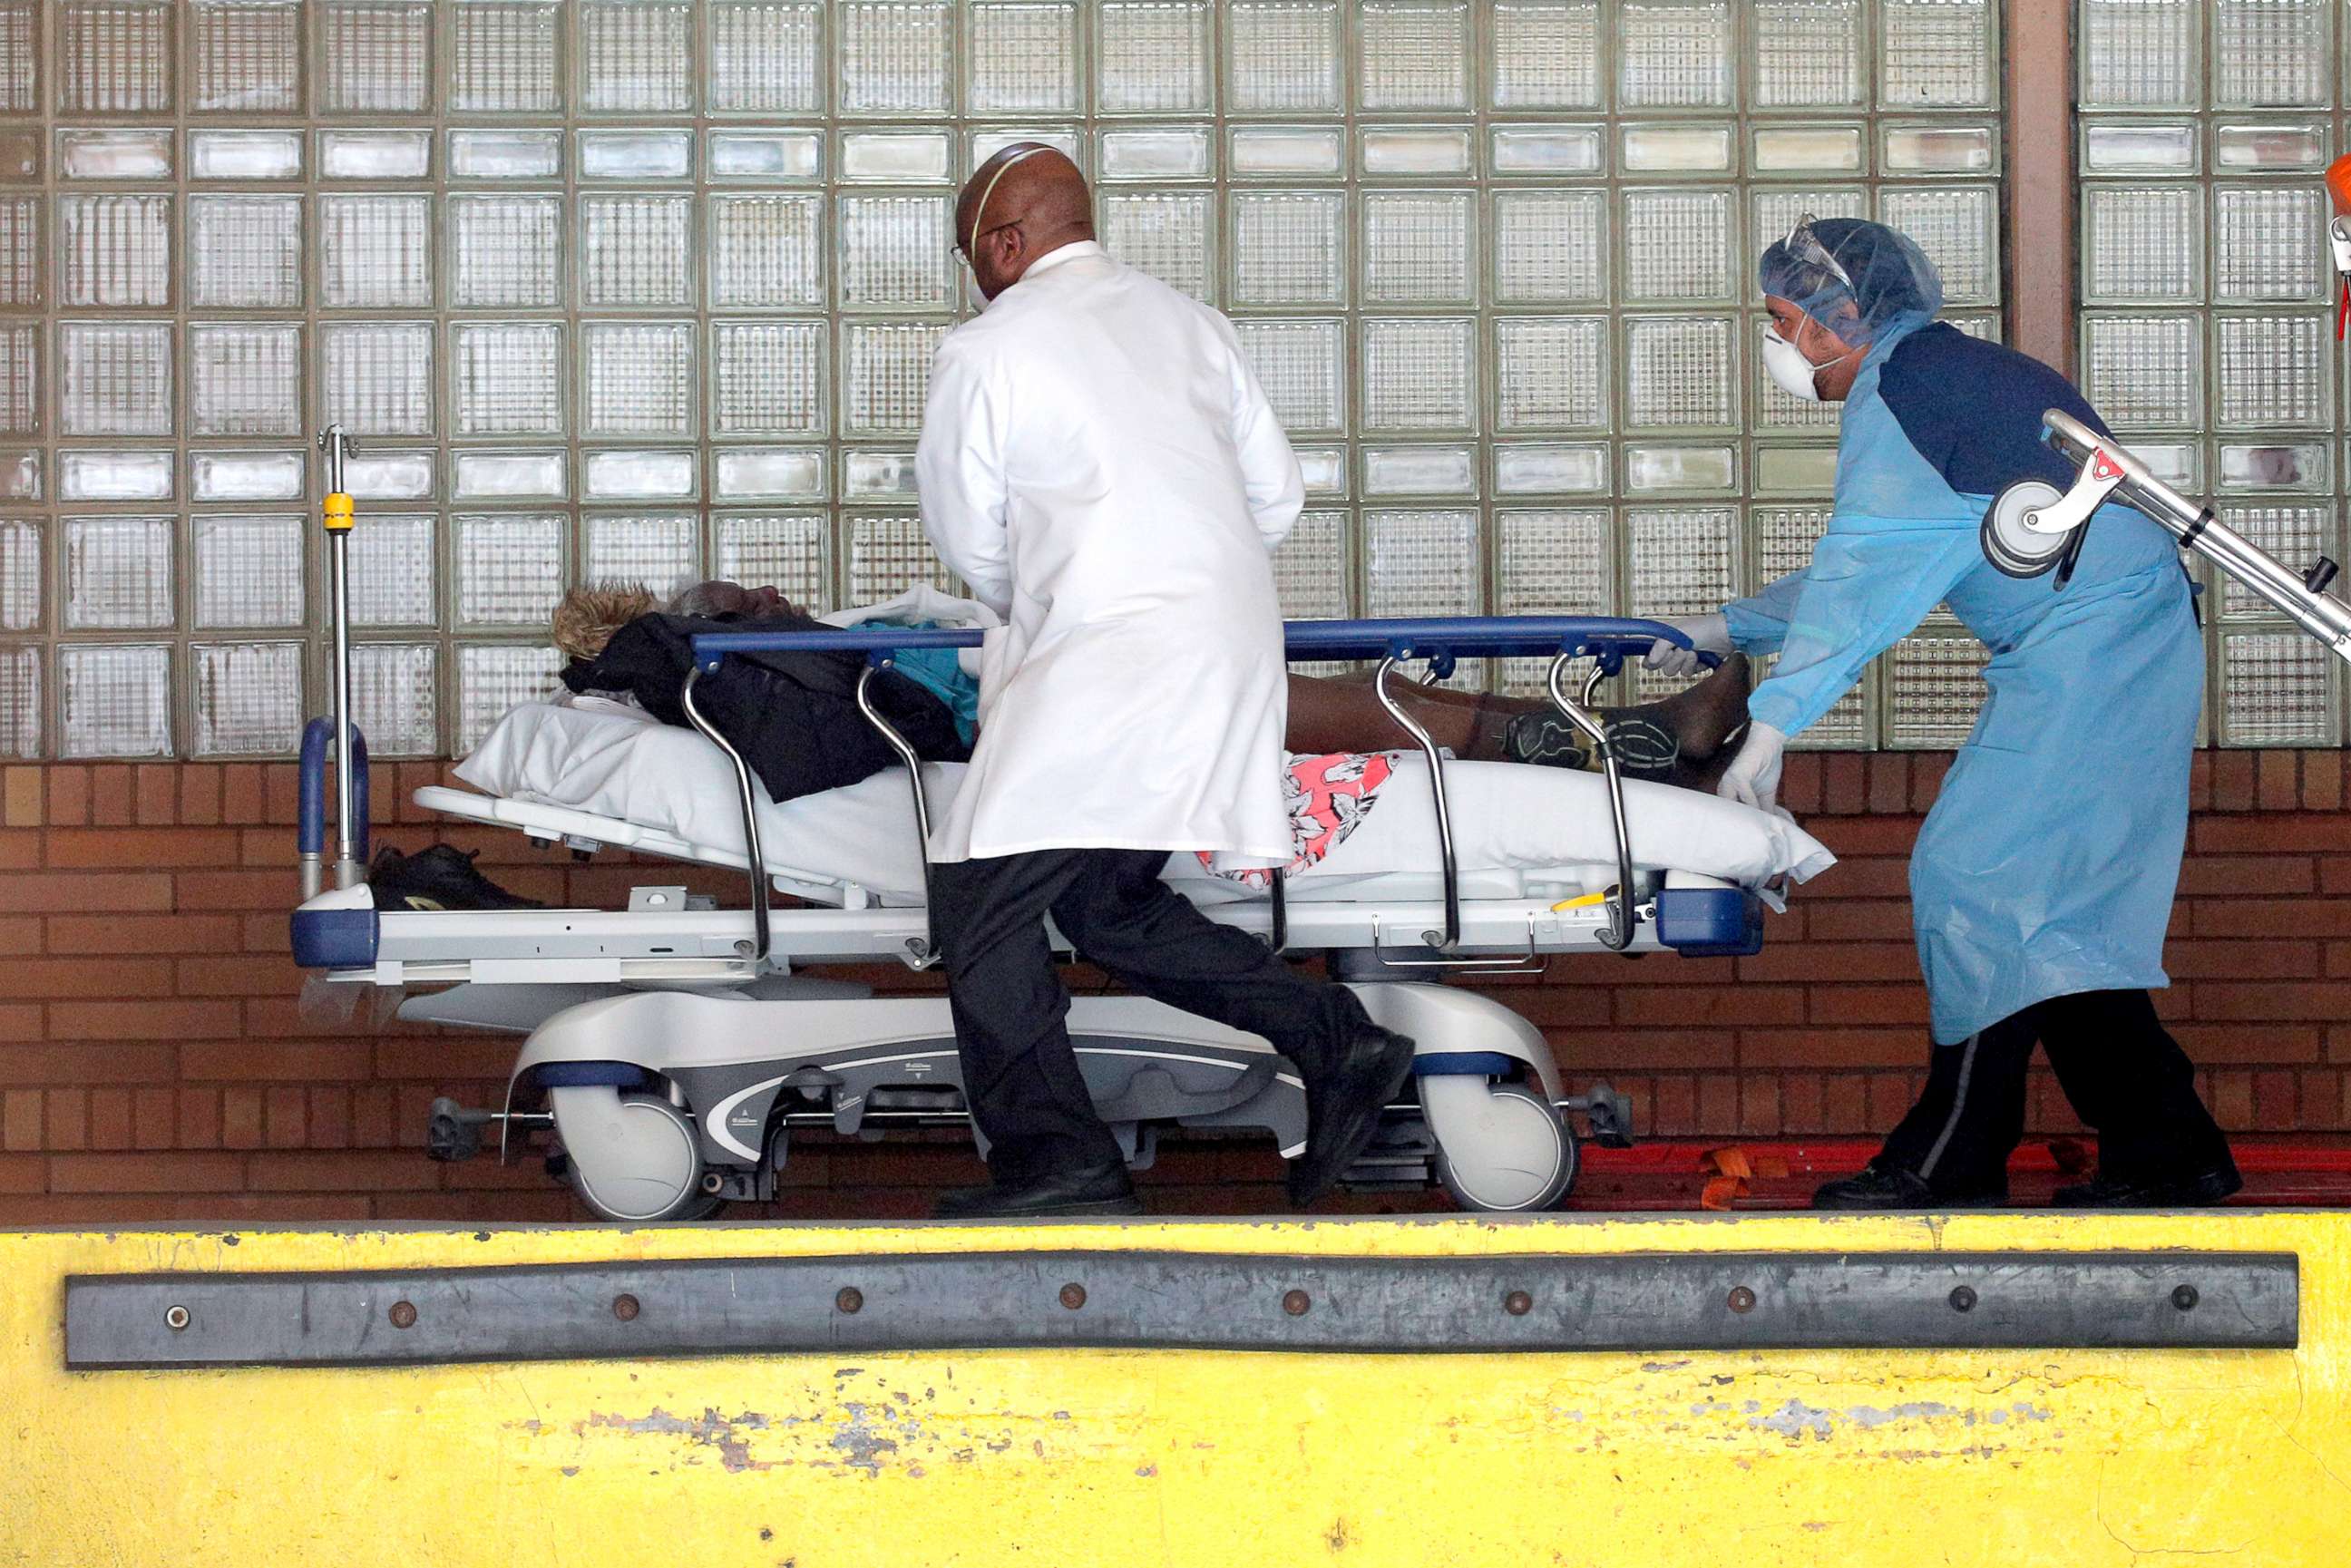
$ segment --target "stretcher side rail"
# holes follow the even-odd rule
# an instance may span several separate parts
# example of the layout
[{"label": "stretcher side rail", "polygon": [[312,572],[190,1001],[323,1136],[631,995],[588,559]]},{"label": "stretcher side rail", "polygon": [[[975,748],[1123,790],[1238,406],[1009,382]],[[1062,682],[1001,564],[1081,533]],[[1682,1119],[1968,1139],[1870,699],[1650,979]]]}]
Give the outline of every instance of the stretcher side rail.
[{"label": "stretcher side rail", "polygon": [[[1556,709],[1593,742],[1606,780],[1619,880],[1607,903],[1609,925],[1602,945],[1629,953],[1638,919],[1620,768],[1605,729],[1588,710],[1599,680],[1620,670],[1626,656],[1645,653],[1659,641],[1687,649],[1687,636],[1663,623],[1632,619],[1570,616],[1402,618],[1286,622],[1286,651],[1291,659],[1379,660],[1374,688],[1384,707],[1414,741],[1429,764],[1445,892],[1442,923],[1421,931],[1424,951],[1400,956],[1382,944],[1374,950],[1378,962],[1390,968],[1520,969],[1536,961],[1532,940],[1524,954],[1498,958],[1463,954],[1458,867],[1439,747],[1396,700],[1391,680],[1403,663],[1424,663],[1431,681],[1449,678],[1461,656],[1549,657],[1546,694]],[[727,756],[735,772],[748,861],[754,934],[750,960],[755,967],[766,961],[771,946],[771,913],[758,815],[758,789],[746,758],[703,715],[694,697],[697,683],[731,655],[768,653],[862,653],[868,661],[856,691],[860,710],[906,765],[927,870],[930,815],[919,761],[911,745],[889,724],[872,701],[871,683],[900,650],[981,647],[986,633],[978,628],[876,628],[846,631],[704,633],[692,639],[693,663],[681,693],[681,706],[690,724]],[[1271,944],[1278,952],[1289,944],[1289,918],[1280,872],[1273,877]],[[1567,695],[1565,672],[1582,657],[1594,661],[1580,701]],[[938,961],[935,931],[909,945],[908,961],[917,968]]]}]

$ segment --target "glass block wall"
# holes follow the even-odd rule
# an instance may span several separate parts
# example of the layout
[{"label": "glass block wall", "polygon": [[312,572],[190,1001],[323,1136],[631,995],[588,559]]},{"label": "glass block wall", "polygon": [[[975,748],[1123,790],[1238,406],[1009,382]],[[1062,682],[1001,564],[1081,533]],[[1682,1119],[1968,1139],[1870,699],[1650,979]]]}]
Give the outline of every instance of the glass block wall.
[{"label": "glass block wall", "polygon": [[[632,578],[666,589],[706,572],[774,583],[819,606],[873,601],[936,569],[923,545],[910,465],[932,346],[973,301],[949,248],[956,183],[1004,141],[1034,136],[1069,148],[1097,179],[1102,231],[1113,251],[1231,312],[1306,462],[1313,501],[1279,566],[1292,614],[1698,610],[1801,562],[1825,517],[1834,413],[1794,404],[1760,378],[1752,256],[1801,214],[1874,214],[1912,231],[1942,263],[1962,323],[1998,330],[2001,135],[1996,5],[1962,0],[0,0],[0,754],[66,758],[281,755],[324,697],[323,578],[308,436],[332,419],[360,435],[354,567],[359,711],[377,756],[459,751],[554,673],[545,617],[567,582]],[[1929,628],[1813,737],[1841,746],[1950,744],[1976,706],[1973,643]]]},{"label": "glass block wall", "polygon": [[[2183,490],[2211,495],[2222,518],[2298,568],[2323,553],[2342,559],[2343,394],[2322,172],[2339,145],[2344,103],[2335,0],[2080,0],[2076,16],[2079,98],[2081,363],[2083,390],[2125,439]],[[2252,597],[2206,568],[2210,733],[2220,745],[2337,745],[2343,737],[2343,694],[2332,657]]]}]

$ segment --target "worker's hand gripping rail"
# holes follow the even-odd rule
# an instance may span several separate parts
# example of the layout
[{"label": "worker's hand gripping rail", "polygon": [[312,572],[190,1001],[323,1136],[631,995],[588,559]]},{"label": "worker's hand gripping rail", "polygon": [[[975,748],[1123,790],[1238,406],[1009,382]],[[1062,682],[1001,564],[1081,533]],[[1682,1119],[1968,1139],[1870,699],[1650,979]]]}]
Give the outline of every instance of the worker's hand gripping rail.
[{"label": "worker's hand gripping rail", "polygon": [[[1460,956],[1459,876],[1441,757],[1430,736],[1402,707],[1389,683],[1398,664],[1422,661],[1436,679],[1449,677],[1459,656],[1550,657],[1547,690],[1555,707],[1593,742],[1606,778],[1619,876],[1609,900],[1610,927],[1600,939],[1615,951],[1630,946],[1638,919],[1621,775],[1609,736],[1588,707],[1598,682],[1659,641],[1689,647],[1685,635],[1658,622],[1593,617],[1521,617],[1289,622],[1284,631],[1290,658],[1381,661],[1374,687],[1384,706],[1418,746],[1429,765],[1442,865],[1445,915],[1442,930],[1422,932],[1423,954],[1401,957],[1377,947],[1378,957],[1390,967],[1516,967],[1529,956]],[[864,654],[868,662],[858,689],[859,707],[905,763],[927,861],[930,816],[918,758],[910,744],[883,716],[872,700],[871,683],[900,649],[980,646],[979,630],[879,628],[852,632],[725,632],[699,635],[680,704],[691,723],[731,758],[737,780],[750,879],[755,936],[749,961],[763,964],[770,946],[770,901],[757,813],[758,788],[742,754],[702,715],[694,690],[705,673],[717,670],[729,653],[804,652]],[[1595,661],[1579,700],[1567,695],[1567,669],[1582,657]],[[1277,873],[1273,893],[1273,945],[1279,951],[1286,940],[1282,883]],[[908,961],[919,968],[936,960],[935,935],[909,944]]]},{"label": "worker's hand gripping rail", "polygon": [[2183,497],[2152,474],[2137,456],[2061,410],[2051,409],[2043,416],[2048,437],[2058,449],[2082,465],[2081,476],[2064,496],[2033,480],[2011,486],[1997,498],[1985,524],[1985,549],[1996,566],[2017,576],[2033,576],[2077,554],[2090,518],[2100,505],[2116,498],[2153,520],[2287,616],[2344,659],[2351,663],[2351,606],[2325,591],[2339,569],[2324,555],[2303,572],[2294,570],[2216,518],[2210,507]]}]

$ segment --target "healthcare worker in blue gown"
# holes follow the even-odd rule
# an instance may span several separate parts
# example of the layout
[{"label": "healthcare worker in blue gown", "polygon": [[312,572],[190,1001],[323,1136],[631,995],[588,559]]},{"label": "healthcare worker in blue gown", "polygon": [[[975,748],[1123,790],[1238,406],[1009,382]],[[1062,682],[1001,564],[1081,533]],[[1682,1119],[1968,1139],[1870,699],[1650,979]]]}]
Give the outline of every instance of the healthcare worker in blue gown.
[{"label": "healthcare worker in blue gown", "polygon": [[[1781,656],[1750,699],[1750,731],[1718,792],[1771,810],[1785,747],[1849,691],[1871,662],[1945,602],[1989,649],[1988,699],[1919,834],[1909,868],[1916,935],[1932,1011],[1931,1070],[1924,1094],[1861,1175],[1820,1188],[1818,1207],[1912,1208],[2003,1202],[2008,1158],[2023,1131],[2027,1065],[2038,1041],[2080,1119],[2101,1135],[2097,1178],[2056,1194],[2069,1207],[2168,1207],[2218,1202],[2242,1185],[2224,1138],[2197,1095],[2190,1061],[2158,1021],[2147,991],[2167,985],[2161,954],[2183,848],[2205,656],[2189,585],[2169,535],[2135,511],[2109,504],[2095,517],[2069,582],[2006,577],[1982,556],[1979,528],[1992,497],[2025,477],[2069,486],[2072,467],[2040,440],[2042,412],[2055,406],[2103,432],[2097,414],[2061,375],[2032,359],[1938,323],[1940,279],[1915,242],[1886,225],[1854,219],[1807,219],[1762,255],[1759,274],[1773,323],[1761,346],[1772,381],[1799,399],[1844,402],[1833,514],[1806,569],[1682,627],[1700,648]],[[1659,643],[1648,663],[1678,670],[1695,656]]]}]

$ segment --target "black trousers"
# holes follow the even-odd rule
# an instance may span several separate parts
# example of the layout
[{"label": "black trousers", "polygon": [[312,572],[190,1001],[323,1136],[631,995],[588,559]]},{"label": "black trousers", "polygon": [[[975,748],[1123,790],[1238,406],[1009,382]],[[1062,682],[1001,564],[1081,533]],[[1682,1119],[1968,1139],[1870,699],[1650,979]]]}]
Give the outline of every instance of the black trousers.
[{"label": "black trousers", "polygon": [[1166,852],[1054,850],[939,865],[932,871],[932,920],[941,948],[972,1116],[989,1144],[989,1169],[998,1183],[1025,1183],[1053,1172],[1093,1167],[1120,1158],[1117,1144],[1094,1110],[1065,1026],[1070,995],[1058,974],[1043,921],[1048,913],[1080,953],[1144,996],[1266,1038],[1307,1074],[1315,1074],[1371,1022],[1353,991],[1296,974],[1253,936],[1211,922],[1159,879]]},{"label": "black trousers", "polygon": [[1877,1163],[1916,1171],[1943,1195],[1960,1196],[2005,1191],[2005,1163],[2023,1134],[2028,1066],[2036,1042],[2045,1051],[2061,1087],[2080,1120],[2099,1134],[2100,1170],[2105,1176],[2132,1181],[2207,1171],[2230,1161],[2227,1141],[2197,1094],[2191,1061],[2160,1022],[2147,991],[2121,990],[2082,993],[2038,1002],[1958,1044],[1935,1048],[1928,1082],[1920,1099],[1887,1139]]}]

